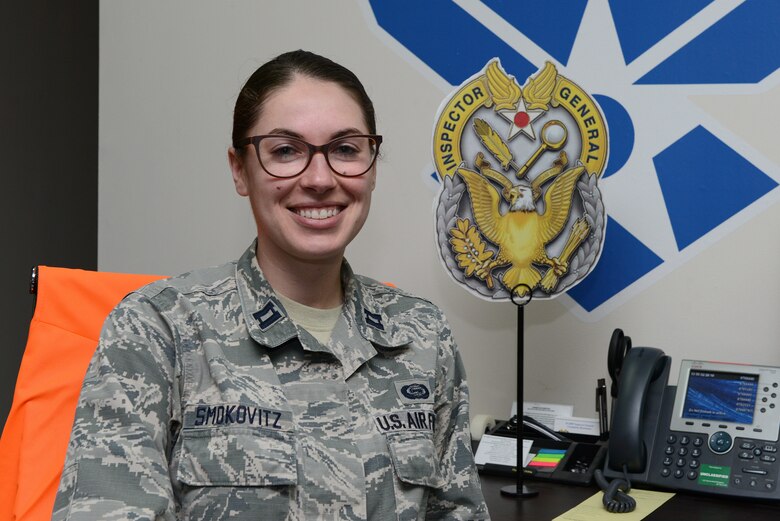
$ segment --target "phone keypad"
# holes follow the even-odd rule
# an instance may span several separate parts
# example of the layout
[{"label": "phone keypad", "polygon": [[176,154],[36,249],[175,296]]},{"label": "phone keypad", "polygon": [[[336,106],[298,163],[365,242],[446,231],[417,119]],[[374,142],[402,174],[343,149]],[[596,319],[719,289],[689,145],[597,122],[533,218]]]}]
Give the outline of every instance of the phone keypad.
[{"label": "phone keypad", "polygon": [[676,479],[681,479],[686,478],[692,481],[698,479],[699,473],[701,450],[700,448],[704,443],[704,439],[700,436],[695,435],[693,436],[686,435],[678,436],[670,433],[666,438],[667,445],[664,450],[665,456],[661,470],[660,475],[665,478],[672,477]]},{"label": "phone keypad", "polygon": [[[713,449],[718,458],[728,458],[728,462],[724,459],[718,464],[730,466],[729,486],[738,489],[750,490],[773,493],[778,486],[778,472],[780,465],[778,459],[780,450],[779,445],[758,440],[733,440],[729,438],[726,442],[715,443],[715,447],[722,451],[726,445],[734,449],[733,456],[718,455]],[[706,444],[711,447],[713,443],[711,439],[708,443],[706,435],[684,435],[670,433],[665,437],[664,456],[659,475],[665,480],[669,480],[668,487],[683,487],[682,483],[688,481],[694,482],[699,479],[702,463],[713,463],[708,459],[702,462],[702,447]],[[713,458],[711,453],[708,458]]]}]

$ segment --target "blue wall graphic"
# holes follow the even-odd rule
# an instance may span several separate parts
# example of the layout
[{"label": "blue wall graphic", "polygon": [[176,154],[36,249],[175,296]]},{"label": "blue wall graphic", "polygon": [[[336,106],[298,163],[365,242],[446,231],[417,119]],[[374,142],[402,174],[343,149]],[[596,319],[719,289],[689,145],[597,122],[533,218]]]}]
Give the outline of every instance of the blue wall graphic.
[{"label": "blue wall graphic", "polygon": [[[646,169],[655,173],[679,254],[778,187],[778,182],[701,123],[690,130],[669,136],[664,149],[654,154]],[[780,0],[747,0],[712,23],[633,81],[632,89],[669,85],[712,85],[727,91],[728,86],[759,83],[780,67],[780,39],[774,35],[780,16]],[[521,82],[542,67],[502,40],[465,9],[449,0],[368,0],[379,27],[454,87],[480,70],[492,57],[499,57],[503,66]],[[672,258],[654,251],[610,214],[602,257],[591,275],[567,294],[589,313]],[[652,2],[608,0],[610,20],[599,19],[599,23],[613,23],[625,67],[712,5],[714,0],[656,0]],[[590,6],[587,0],[568,0],[557,2],[553,13],[539,13],[539,3],[520,0],[481,0],[484,5],[543,50],[550,58],[564,67],[570,66],[578,35],[585,23],[593,22],[585,15]],[[592,92],[605,114],[610,133],[610,158],[602,179],[621,175],[621,170],[638,146],[635,118],[610,92]],[[659,112],[658,117],[672,117]],[[609,213],[609,199],[604,202]]]}]

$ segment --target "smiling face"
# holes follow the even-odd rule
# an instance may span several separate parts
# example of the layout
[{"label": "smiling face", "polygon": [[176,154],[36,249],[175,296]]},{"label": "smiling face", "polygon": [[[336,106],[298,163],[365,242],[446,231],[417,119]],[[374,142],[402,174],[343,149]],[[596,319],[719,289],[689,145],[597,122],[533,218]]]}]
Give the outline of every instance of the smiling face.
[{"label": "smiling face", "polygon": [[[258,259],[262,268],[268,262],[278,267],[291,266],[296,263],[340,263],[346,247],[361,229],[367,217],[376,174],[375,167],[362,176],[348,178],[337,175],[329,167],[323,154],[315,153],[304,173],[292,178],[274,178],[263,170],[252,147],[248,146],[240,152],[230,148],[229,157],[236,190],[240,195],[249,197],[258,232]],[[349,93],[336,83],[295,75],[290,83],[274,91],[265,99],[256,122],[246,136],[274,134],[297,137],[315,145],[320,145],[347,134],[369,134],[361,107]]]}]

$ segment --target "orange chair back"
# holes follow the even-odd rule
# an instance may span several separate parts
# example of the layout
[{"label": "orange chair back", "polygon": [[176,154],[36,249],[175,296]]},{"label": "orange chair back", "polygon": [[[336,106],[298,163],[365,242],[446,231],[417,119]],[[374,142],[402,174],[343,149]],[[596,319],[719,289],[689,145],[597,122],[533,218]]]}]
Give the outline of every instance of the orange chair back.
[{"label": "orange chair back", "polygon": [[113,307],[130,292],[161,277],[149,275],[120,274],[41,266],[38,268],[37,299],[24,354],[17,379],[13,403],[0,440],[0,521],[29,521],[50,519],[81,386],[87,367],[95,349],[104,320]]}]

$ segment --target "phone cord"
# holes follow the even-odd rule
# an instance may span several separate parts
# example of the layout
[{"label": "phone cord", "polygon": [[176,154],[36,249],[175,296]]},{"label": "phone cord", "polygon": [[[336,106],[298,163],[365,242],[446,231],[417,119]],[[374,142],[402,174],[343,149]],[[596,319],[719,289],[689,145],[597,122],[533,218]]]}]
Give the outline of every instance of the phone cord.
[{"label": "phone cord", "polygon": [[630,492],[631,486],[626,465],[623,465],[623,469],[624,479],[614,479],[609,484],[600,469],[595,470],[594,477],[598,485],[604,492],[602,500],[603,504],[607,511],[614,513],[623,513],[632,512],[636,507],[636,500],[627,494]]}]

